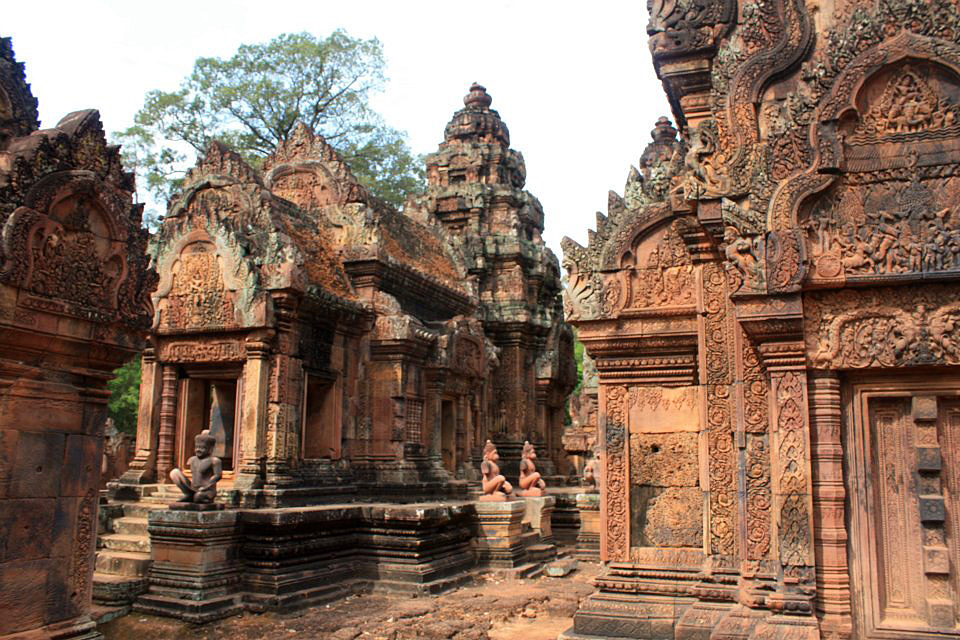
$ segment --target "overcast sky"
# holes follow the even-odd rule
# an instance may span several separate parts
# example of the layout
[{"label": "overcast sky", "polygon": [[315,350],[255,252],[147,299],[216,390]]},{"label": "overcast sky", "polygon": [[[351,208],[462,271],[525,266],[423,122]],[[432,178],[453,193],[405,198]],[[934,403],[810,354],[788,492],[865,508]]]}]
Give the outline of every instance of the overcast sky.
[{"label": "overcast sky", "polygon": [[512,147],[524,153],[527,169],[527,187],[545,207],[545,240],[560,258],[560,239],[566,235],[584,244],[596,210],[605,212],[608,189],[621,193],[630,165],[637,163],[656,118],[670,111],[651,64],[645,34],[647,18],[644,0],[594,0],[590,2],[535,0],[492,0],[468,3],[419,0],[315,0],[311,2],[179,0],[156,2],[90,0],[84,3],[40,1],[5,3],[0,20],[0,35],[10,36],[39,104],[42,126],[52,126],[71,110],[98,108],[108,132],[129,127],[148,89],[175,90],[199,56],[230,57],[241,43],[266,42],[280,33],[307,31],[322,37],[339,27],[356,37],[377,37],[384,46],[389,84],[372,103],[390,125],[407,132],[414,153],[431,153],[442,140],[444,127],[474,80],[484,85],[511,132]]}]

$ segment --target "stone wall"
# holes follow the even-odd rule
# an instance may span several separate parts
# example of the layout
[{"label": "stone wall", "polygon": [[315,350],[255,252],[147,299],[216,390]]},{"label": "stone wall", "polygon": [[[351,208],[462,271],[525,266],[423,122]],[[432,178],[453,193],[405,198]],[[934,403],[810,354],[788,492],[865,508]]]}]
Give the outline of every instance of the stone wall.
[{"label": "stone wall", "polygon": [[145,266],[146,232],[140,229],[141,207],[132,204],[133,176],[122,171],[117,148],[107,146],[97,111],[72,112],[51,129],[38,130],[36,103],[25,82],[23,66],[14,59],[10,39],[0,39],[0,221],[3,241],[0,247],[0,611],[0,637],[98,638],[89,614],[97,528],[97,507],[110,372],[138,353],[152,314],[149,294],[157,279]]}]

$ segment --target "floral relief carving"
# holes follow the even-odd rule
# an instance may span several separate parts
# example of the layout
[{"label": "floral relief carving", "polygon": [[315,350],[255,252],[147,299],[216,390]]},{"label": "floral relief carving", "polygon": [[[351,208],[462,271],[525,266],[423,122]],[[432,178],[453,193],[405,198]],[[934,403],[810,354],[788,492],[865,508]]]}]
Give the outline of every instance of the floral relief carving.
[{"label": "floral relief carving", "polygon": [[770,457],[765,437],[757,435],[749,435],[746,453],[747,511],[747,555],[749,560],[763,560],[770,551],[771,518]]},{"label": "floral relief carving", "polygon": [[955,285],[929,285],[921,289],[887,287],[864,290],[852,289],[828,293],[809,293],[805,295],[804,317],[807,357],[815,368],[839,368],[894,367],[933,364],[960,364],[960,301],[960,288]]},{"label": "floral relief carving", "polygon": [[607,552],[609,561],[627,561],[629,556],[627,524],[629,517],[627,502],[628,471],[626,463],[626,411],[627,391],[624,387],[613,386],[606,389],[606,406],[607,418],[605,430],[605,451],[606,473],[604,479],[606,494]]},{"label": "floral relief carving", "polygon": [[806,468],[807,453],[805,442],[806,426],[804,390],[805,384],[805,374],[788,371],[777,377],[776,383],[778,410],[778,448],[779,492],[782,497],[779,507],[779,549],[781,562],[785,565],[807,565],[810,545],[810,516],[807,504],[808,494]]},{"label": "floral relief carving", "polygon": [[735,534],[737,501],[735,487],[735,461],[732,432],[731,405],[729,385],[732,381],[730,365],[730,319],[728,313],[726,279],[722,268],[714,262],[703,267],[704,304],[707,315],[704,322],[707,376],[707,431],[710,519],[710,548],[712,553],[730,556],[736,555],[736,541]]}]

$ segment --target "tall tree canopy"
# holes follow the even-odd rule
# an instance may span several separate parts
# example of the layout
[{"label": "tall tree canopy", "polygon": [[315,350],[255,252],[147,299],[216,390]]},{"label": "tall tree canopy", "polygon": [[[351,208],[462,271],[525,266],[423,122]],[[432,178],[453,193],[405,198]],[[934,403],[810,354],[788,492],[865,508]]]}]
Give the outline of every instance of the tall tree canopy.
[{"label": "tall tree canopy", "polygon": [[115,134],[116,141],[122,143],[128,166],[134,167],[156,199],[165,200],[178,188],[193,154],[201,154],[212,137],[230,144],[255,166],[280,143],[285,142],[299,120],[309,125],[339,151],[356,175],[374,194],[398,206],[409,193],[421,190],[425,179],[421,161],[410,153],[404,134],[386,125],[369,104],[371,95],[383,89],[385,61],[380,41],[355,39],[340,29],[321,40],[308,33],[283,34],[266,43],[242,45],[231,59],[197,58],[192,72],[176,91],[151,90],[146,96],[143,108],[136,114],[134,126]]}]

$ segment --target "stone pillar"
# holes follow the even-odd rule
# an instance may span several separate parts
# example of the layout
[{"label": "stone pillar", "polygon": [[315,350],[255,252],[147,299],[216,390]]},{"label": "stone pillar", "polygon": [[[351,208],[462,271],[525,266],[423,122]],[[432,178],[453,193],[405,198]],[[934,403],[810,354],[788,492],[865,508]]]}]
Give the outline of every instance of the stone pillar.
[{"label": "stone pillar", "polygon": [[270,355],[269,335],[256,335],[248,338],[246,344],[247,359],[243,371],[243,390],[240,406],[241,415],[240,430],[240,462],[234,485],[236,489],[247,490],[260,488],[263,483],[263,475],[262,462],[265,456],[264,448]]},{"label": "stone pillar", "polygon": [[845,491],[843,477],[843,449],[840,437],[842,420],[841,409],[840,382],[835,372],[812,372],[809,382],[810,417],[813,461],[812,465],[813,477],[814,541],[817,571],[817,595],[815,603],[821,622],[821,631],[829,637],[848,638],[852,635],[850,582],[846,548],[847,536],[845,525]]},{"label": "stone pillar", "polygon": [[157,451],[159,442],[160,411],[162,394],[162,365],[157,361],[154,347],[147,347],[142,356],[136,441],[134,458],[118,482],[123,485],[134,485],[150,483],[156,480]]},{"label": "stone pillar", "polygon": [[580,527],[576,542],[576,553],[577,557],[584,560],[599,561],[600,557],[600,542],[601,532],[600,517],[600,493],[581,493],[576,495],[576,502],[580,517]]},{"label": "stone pillar", "polygon": [[522,524],[526,506],[522,500],[507,500],[500,502],[476,502],[477,524],[477,557],[478,565],[496,568],[513,569],[526,564],[526,554],[522,542]]},{"label": "stone pillar", "polygon": [[756,626],[755,632],[760,635],[779,634],[793,638],[820,638],[813,608],[816,586],[814,546],[814,526],[810,428],[807,395],[807,382],[803,342],[788,339],[763,343],[759,348],[770,377],[770,433],[773,536],[776,540],[777,560],[780,569],[776,591],[766,596],[766,606],[776,614]]},{"label": "stone pillar", "polygon": [[201,624],[239,613],[243,609],[239,590],[241,583],[239,556],[239,529],[237,525],[237,512],[230,510],[207,510],[203,511],[170,509],[152,511],[149,516],[148,531],[150,535],[152,562],[148,577],[149,585],[147,592],[139,597],[133,606],[137,611],[176,618],[196,624]]},{"label": "stone pillar", "polygon": [[162,366],[161,402],[157,451],[157,466],[156,481],[162,483],[166,483],[170,472],[174,466],[174,453],[175,449],[177,402],[177,366],[168,364]]}]

